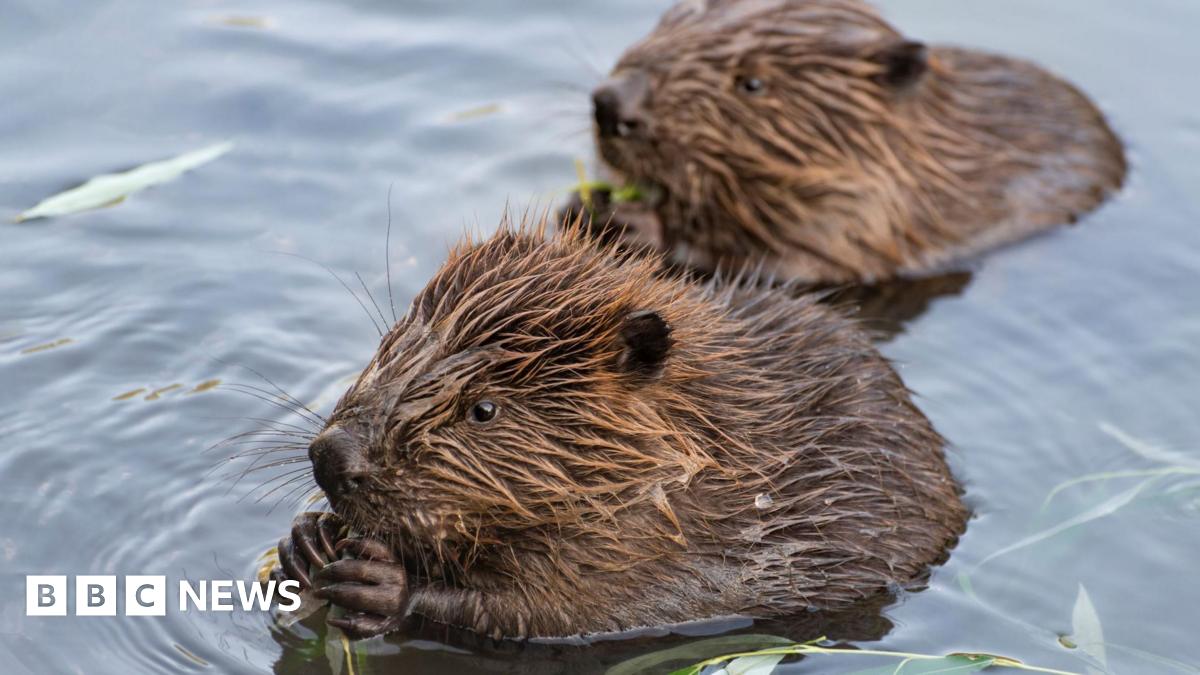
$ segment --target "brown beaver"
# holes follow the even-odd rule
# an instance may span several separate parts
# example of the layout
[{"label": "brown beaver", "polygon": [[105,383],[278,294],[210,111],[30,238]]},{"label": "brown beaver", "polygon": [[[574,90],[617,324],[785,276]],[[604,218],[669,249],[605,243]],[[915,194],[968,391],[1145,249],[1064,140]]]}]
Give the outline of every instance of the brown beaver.
[{"label": "brown beaver", "polygon": [[1073,220],[1096,207],[1122,185],[1126,169],[1122,145],[1093,104],[1073,86],[1026,61],[953,47],[928,47],[902,36],[865,3],[854,0],[684,0],[669,11],[649,36],[629,49],[593,95],[598,153],[620,181],[647,187],[649,201],[623,204],[607,213],[633,239],[667,252],[677,262],[704,269],[762,259],[768,273],[811,282],[858,282],[924,274],[988,249]]},{"label": "brown beaver", "polygon": [[[773,617],[842,606],[920,579],[928,566],[942,558],[964,526],[966,513],[943,456],[943,441],[916,407],[896,374],[855,325],[811,299],[733,279],[694,284],[660,273],[662,261],[596,245],[575,226],[547,240],[545,219],[517,226],[505,222],[490,240],[461,243],[391,331],[309,448],[315,477],[337,515],[302,514],[281,544],[279,577],[294,578],[348,613],[328,619],[356,638],[394,630],[412,615],[500,639],[591,634],[723,616]],[[338,545],[355,557],[335,560],[342,523],[357,534]]]}]

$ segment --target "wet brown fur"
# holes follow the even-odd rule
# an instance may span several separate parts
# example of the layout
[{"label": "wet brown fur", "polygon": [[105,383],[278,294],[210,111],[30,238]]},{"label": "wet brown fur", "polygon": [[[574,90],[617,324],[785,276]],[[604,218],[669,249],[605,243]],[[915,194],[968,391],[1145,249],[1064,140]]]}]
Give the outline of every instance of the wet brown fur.
[{"label": "wet brown fur", "polygon": [[[597,138],[600,155],[622,180],[659,186],[665,197],[656,209],[663,230],[661,246],[679,261],[706,269],[766,257],[767,269],[789,278],[815,282],[869,281],[927,273],[980,252],[1073,220],[1095,208],[1123,184],[1126,168],[1122,146],[1094,105],[1072,85],[1026,61],[953,47],[929,48],[926,72],[910,84],[898,87],[886,81],[887,54],[906,40],[865,3],[854,0],[686,0],[670,10],[650,36],[626,51],[614,69],[614,76],[639,70],[650,75],[645,125],[633,138]],[[753,96],[737,89],[746,78],[757,78],[766,86]]]},{"label": "wet brown fur", "polygon": [[[379,351],[329,419],[360,442],[373,469],[356,493],[333,506],[354,529],[386,541],[403,554],[412,575],[409,613],[497,637],[570,636],[730,615],[776,617],[819,608],[838,608],[915,580],[944,555],[964,526],[966,513],[943,457],[943,441],[913,404],[894,371],[853,324],[810,299],[727,280],[693,285],[659,274],[661,261],[596,248],[574,227],[547,239],[545,223],[505,225],[490,239],[462,242],[380,345]],[[671,328],[669,353],[658,367],[630,367],[629,315],[656,312]],[[468,419],[468,410],[482,398],[498,403],[501,413],[486,427]]]}]

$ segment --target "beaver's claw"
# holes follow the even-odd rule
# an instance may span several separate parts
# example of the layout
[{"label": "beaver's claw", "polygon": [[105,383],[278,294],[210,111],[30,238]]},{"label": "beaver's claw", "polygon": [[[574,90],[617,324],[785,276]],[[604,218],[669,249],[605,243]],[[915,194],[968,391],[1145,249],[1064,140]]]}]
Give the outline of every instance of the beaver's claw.
[{"label": "beaver's claw", "polygon": [[341,519],[334,513],[306,512],[294,518],[291,535],[281,539],[278,546],[279,565],[272,571],[272,578],[278,582],[291,579],[299,582],[302,591],[311,587],[310,568],[319,570],[337,558],[333,543],[340,538],[344,525]]},{"label": "beaver's claw", "polygon": [[314,577],[314,594],[345,610],[345,614],[340,617],[329,616],[326,622],[341,629],[350,639],[362,639],[393,631],[400,626],[406,614],[409,596],[407,573],[402,563],[397,562],[390,548],[376,540],[353,538],[338,542],[337,551],[349,553],[352,557],[334,561],[323,567]]}]

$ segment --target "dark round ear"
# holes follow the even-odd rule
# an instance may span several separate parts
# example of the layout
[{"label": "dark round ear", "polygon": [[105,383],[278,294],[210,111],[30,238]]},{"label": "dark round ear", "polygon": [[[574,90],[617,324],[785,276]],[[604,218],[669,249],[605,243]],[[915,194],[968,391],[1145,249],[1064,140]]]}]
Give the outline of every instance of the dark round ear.
[{"label": "dark round ear", "polygon": [[895,89],[904,89],[917,83],[928,69],[928,56],[926,47],[922,42],[898,39],[879,49],[871,56],[871,60],[879,64],[883,70],[875,77],[879,83]]},{"label": "dark round ear", "polygon": [[620,330],[620,339],[622,343],[622,351],[618,361],[618,367],[624,372],[651,377],[659,375],[673,344],[671,335],[672,329],[658,312],[650,310],[631,312],[624,317]]}]

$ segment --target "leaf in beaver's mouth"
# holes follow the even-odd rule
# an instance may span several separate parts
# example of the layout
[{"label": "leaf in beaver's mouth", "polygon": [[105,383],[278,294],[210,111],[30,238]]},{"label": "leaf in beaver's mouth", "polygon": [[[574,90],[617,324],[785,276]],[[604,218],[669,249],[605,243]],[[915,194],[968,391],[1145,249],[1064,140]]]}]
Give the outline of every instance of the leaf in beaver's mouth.
[{"label": "leaf in beaver's mouth", "polygon": [[50,197],[16,216],[16,222],[67,215],[83,211],[119,204],[128,196],[151,186],[171,181],[190,170],[212,161],[231,150],[235,145],[227,141],[186,153],[170,159],[147,163],[128,171],[96,176],[79,186]]}]

